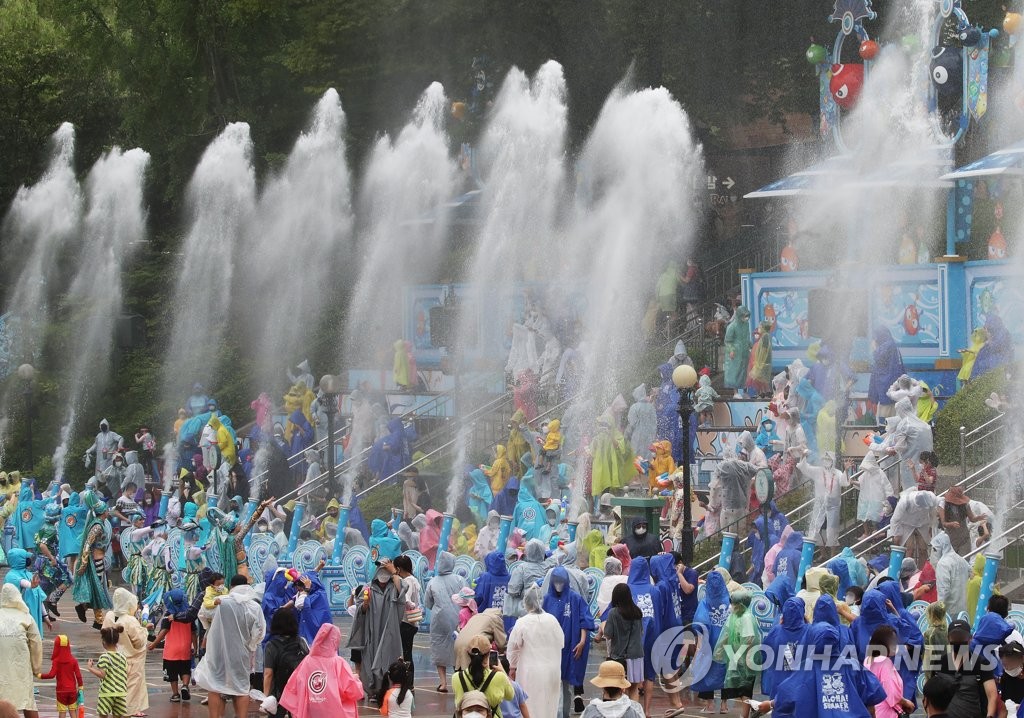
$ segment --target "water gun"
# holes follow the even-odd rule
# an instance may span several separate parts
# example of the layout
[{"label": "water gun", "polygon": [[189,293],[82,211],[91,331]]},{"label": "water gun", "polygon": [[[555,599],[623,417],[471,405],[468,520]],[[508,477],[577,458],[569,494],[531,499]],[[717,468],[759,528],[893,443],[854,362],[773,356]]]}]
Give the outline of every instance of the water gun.
[{"label": "water gun", "polygon": [[673,484],[670,474],[666,472],[657,476],[655,480],[658,486],[663,489],[671,487]]},{"label": "water gun", "polygon": [[650,459],[645,459],[638,455],[635,459],[634,466],[638,474],[645,474],[649,473],[650,465]]},{"label": "water gun", "polygon": [[77,718],[85,718],[84,693],[83,687],[80,687],[77,694],[78,712]]}]

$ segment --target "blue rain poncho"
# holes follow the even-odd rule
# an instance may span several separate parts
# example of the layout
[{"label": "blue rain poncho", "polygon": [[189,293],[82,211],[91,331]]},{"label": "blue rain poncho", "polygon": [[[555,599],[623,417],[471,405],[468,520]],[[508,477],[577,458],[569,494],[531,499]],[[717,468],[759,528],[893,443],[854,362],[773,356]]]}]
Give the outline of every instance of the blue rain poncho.
[{"label": "blue rain poncho", "polygon": [[867,397],[870,402],[883,405],[889,405],[893,403],[887,394],[889,388],[905,371],[899,348],[888,329],[883,326],[877,326],[872,334],[875,345],[872,361],[872,367]]},{"label": "blue rain poncho", "polygon": [[988,339],[979,351],[975,360],[970,379],[975,379],[994,369],[1005,365],[1013,361],[1014,351],[1014,342],[1004,323],[998,315],[989,314],[986,319],[985,328],[988,333]]},{"label": "blue rain poncho", "polygon": [[19,495],[17,507],[17,544],[28,551],[35,551],[35,535],[43,525],[45,521],[45,507],[53,499],[36,499],[30,481],[23,480]]},{"label": "blue rain poncho", "polygon": [[546,513],[544,508],[535,497],[532,470],[521,481],[517,497],[517,502],[513,514],[513,526],[522,529],[527,540],[541,537],[541,529],[546,526]]},{"label": "blue rain poncho", "polygon": [[[712,649],[717,646],[721,633],[730,613],[730,603],[729,594],[723,576],[717,571],[711,571],[706,577],[704,598],[699,602],[694,618],[694,623],[704,627],[707,639]],[[726,667],[724,663],[712,662],[709,669],[702,679],[692,684],[692,690],[700,692],[709,692],[722,689],[726,674]]]},{"label": "blue rain poncho", "polygon": [[803,533],[793,531],[786,539],[783,548],[776,557],[773,569],[774,573],[777,578],[784,575],[788,577],[791,584],[795,586],[800,564],[803,539]]},{"label": "blue rain poncho", "polygon": [[825,623],[839,629],[840,642],[842,648],[849,646],[855,648],[855,644],[850,627],[842,625],[836,604],[832,596],[827,593],[818,598],[813,608],[812,617],[812,623]]},{"label": "blue rain poncho", "polygon": [[[802,669],[780,683],[777,688],[773,706],[773,717],[778,718],[800,715],[812,715],[816,718],[870,718],[869,707],[885,701],[886,694],[877,678],[858,663],[841,655],[839,631],[833,626],[818,622],[808,628],[806,638],[811,656],[832,655],[832,660],[806,660]],[[813,696],[814,705],[807,705]]]},{"label": "blue rain poncho", "polygon": [[683,625],[682,604],[682,591],[675,565],[675,558],[670,554],[659,554],[652,557],[649,562],[650,570],[655,582],[655,587],[661,594],[660,604],[661,609],[657,618],[661,632]]},{"label": "blue rain poncho", "polygon": [[651,660],[654,643],[662,631],[659,618],[665,610],[662,604],[663,594],[651,582],[651,574],[648,560],[642,556],[633,558],[630,565],[627,582],[635,602],[643,614],[645,659],[644,660],[645,680],[656,680],[657,673]]},{"label": "blue rain poncho", "polygon": [[491,607],[503,608],[510,578],[505,558],[500,551],[495,550],[487,554],[484,560],[485,571],[478,577],[475,589],[475,599],[479,613]]},{"label": "blue rain poncho", "polygon": [[[679,401],[679,393],[672,380],[673,367],[668,362],[657,367],[662,381],[655,399],[655,407],[657,414],[657,438],[671,442],[673,448],[672,454],[677,463],[682,462],[682,436],[678,413]],[[690,422],[695,426],[696,422]]]},{"label": "blue rain poncho", "polygon": [[477,468],[467,472],[471,480],[467,501],[468,506],[478,525],[485,525],[489,509],[494,497],[488,478],[482,469]]},{"label": "blue rain poncho", "polygon": [[43,602],[46,597],[45,591],[37,586],[33,588],[31,584],[34,574],[29,565],[29,553],[21,548],[12,548],[8,554],[8,561],[9,569],[4,579],[4,584],[9,584],[18,589],[41,635],[43,635],[44,627]]},{"label": "blue rain poncho", "polygon": [[774,420],[767,418],[761,421],[757,435],[755,437],[755,444],[764,452],[767,459],[771,459],[777,452],[772,442],[781,440],[776,431],[777,424]]},{"label": "blue rain poncho", "polygon": [[774,698],[778,686],[796,667],[798,647],[802,645],[808,627],[804,617],[805,607],[802,599],[794,597],[787,600],[783,607],[780,623],[773,627],[765,637],[763,643],[767,659],[761,678],[762,691],[771,698]]},{"label": "blue rain poncho", "polygon": [[368,544],[372,553],[376,549],[378,558],[385,558],[392,560],[401,554],[401,541],[387,525],[382,519],[374,519],[371,523],[371,535]]},{"label": "blue rain poncho", "polygon": [[845,596],[847,591],[853,584],[850,578],[848,563],[841,557],[837,557],[832,559],[825,564],[826,569],[832,574],[838,577],[839,581],[837,592],[838,596]]},{"label": "blue rain poncho", "polygon": [[779,612],[783,608],[786,602],[791,598],[795,597],[795,589],[793,581],[785,574],[775,578],[772,582],[765,590],[765,594],[773,603]]},{"label": "blue rain poncho", "polygon": [[[287,578],[284,568],[275,568],[267,569],[264,575],[264,591],[261,601],[261,607],[265,621],[265,625],[270,626],[274,613],[286,603],[294,598],[295,592],[293,585]],[[264,644],[270,640],[271,636],[268,632],[264,639]],[[183,602],[184,594],[179,591]]]},{"label": "blue rain poncho", "polygon": [[65,560],[68,556],[77,555],[80,551],[89,508],[82,504],[79,493],[73,492],[69,499],[68,505],[61,510],[61,518],[57,526],[60,558]]},{"label": "blue rain poncho", "polygon": [[[552,570],[552,579],[542,605],[545,612],[553,616],[558,620],[565,638],[561,654],[561,679],[575,686],[583,685],[586,671],[590,643],[588,635],[582,654],[578,659],[574,655],[574,651],[580,640],[581,631],[595,631],[597,627],[586,600],[572,588],[566,567],[558,566]],[[561,585],[561,590],[556,589],[556,584]]]},{"label": "blue rain poncho", "polygon": [[310,584],[301,607],[297,607],[299,622],[299,634],[310,646],[322,625],[332,623],[332,618],[328,598],[324,587],[319,578],[314,573],[305,573],[301,578],[304,583],[307,579]]}]

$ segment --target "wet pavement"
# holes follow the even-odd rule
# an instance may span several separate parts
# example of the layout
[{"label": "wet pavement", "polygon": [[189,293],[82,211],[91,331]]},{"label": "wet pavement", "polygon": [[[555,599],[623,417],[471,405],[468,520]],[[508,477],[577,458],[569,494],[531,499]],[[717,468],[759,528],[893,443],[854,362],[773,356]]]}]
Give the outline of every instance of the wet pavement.
[{"label": "wet pavement", "polygon": [[[91,611],[88,623],[80,623],[75,615],[73,604],[68,593],[59,604],[61,616],[55,624],[55,630],[43,636],[43,671],[48,671],[54,636],[59,633],[67,634],[71,641],[74,654],[82,667],[85,683],[86,717],[94,718],[98,680],[85,670],[86,661],[90,658],[96,659],[102,652],[98,632],[91,627]],[[429,633],[417,634],[414,650],[414,662],[416,669],[415,716],[451,718],[454,708],[452,694],[437,693],[438,677],[429,657]],[[157,649],[151,652],[147,660],[147,680],[149,688],[150,708],[147,715],[153,718],[204,718],[208,715],[207,707],[199,704],[206,692],[193,686],[191,702],[171,703],[169,699],[171,695],[168,685],[162,682],[161,651]],[[37,680],[38,700],[41,718],[56,718],[55,682]],[[664,716],[669,706],[668,697],[656,687],[650,716]],[[596,675],[603,649],[599,645],[591,649],[590,665],[587,672],[588,679]],[[342,632],[342,645],[347,638],[351,622],[347,617],[334,620]],[[359,712],[361,716],[381,715],[377,707],[364,702],[360,705]],[[681,715],[699,718],[701,713],[699,704],[684,710]],[[587,683],[584,695],[587,701],[599,695],[599,690]],[[252,716],[266,716],[258,712],[258,706],[254,703],[250,710]],[[735,701],[729,714],[735,716],[740,715]],[[235,712],[229,706],[226,715],[231,716]],[[449,688],[452,674],[449,670]],[[342,654],[348,659],[346,650]]]}]

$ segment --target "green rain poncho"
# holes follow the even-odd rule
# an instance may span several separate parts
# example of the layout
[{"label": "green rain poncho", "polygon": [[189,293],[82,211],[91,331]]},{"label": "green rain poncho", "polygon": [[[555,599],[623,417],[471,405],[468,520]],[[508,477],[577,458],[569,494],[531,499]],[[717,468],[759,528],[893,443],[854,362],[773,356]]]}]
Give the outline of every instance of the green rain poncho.
[{"label": "green rain poncho", "polygon": [[588,557],[588,566],[596,568],[602,568],[606,557],[608,549],[603,536],[599,530],[593,529],[583,537],[581,550],[582,554]]},{"label": "green rain poncho", "polygon": [[591,444],[592,464],[592,496],[599,496],[609,490],[623,487],[630,481],[634,471],[633,462],[630,448],[621,432],[614,425],[614,421],[609,417],[599,417],[598,422],[598,431]]},{"label": "green rain poncho", "polygon": [[948,643],[948,619],[944,603],[937,601],[929,604],[926,610],[928,626],[923,634],[924,642],[924,665],[927,678],[931,678],[935,673],[934,667],[939,665],[940,656],[945,654]]},{"label": "green rain poncho", "polygon": [[746,382],[747,366],[751,348],[751,336],[749,323],[750,313],[748,309],[741,305],[736,310],[726,329],[725,336],[724,382],[726,387],[742,390]]},{"label": "green rain poncho", "polygon": [[732,610],[720,635],[713,657],[716,662],[726,663],[727,667],[724,688],[739,688],[751,685],[757,677],[756,660],[748,660],[748,656],[758,650],[762,639],[758,622],[750,610],[751,596],[747,590],[738,590],[731,594],[730,601]]}]

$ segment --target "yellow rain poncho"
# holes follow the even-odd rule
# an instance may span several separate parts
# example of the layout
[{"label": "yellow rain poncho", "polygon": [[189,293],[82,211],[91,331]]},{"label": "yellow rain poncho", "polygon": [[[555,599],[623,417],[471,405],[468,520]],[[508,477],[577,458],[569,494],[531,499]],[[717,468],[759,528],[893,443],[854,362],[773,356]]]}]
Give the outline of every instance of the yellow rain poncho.
[{"label": "yellow rain poncho", "polygon": [[592,464],[592,496],[598,496],[610,490],[623,487],[630,482],[635,472],[631,448],[620,431],[613,424],[613,420],[603,417],[598,419],[598,431],[591,444]]},{"label": "yellow rain poncho", "polygon": [[605,560],[609,548],[605,542],[600,530],[594,529],[587,533],[582,542],[582,555],[588,557],[590,567],[603,569]]},{"label": "yellow rain poncho", "polygon": [[235,444],[230,431],[225,427],[216,414],[213,414],[207,424],[216,431],[218,448],[223,459],[229,466],[233,466],[236,462],[237,458]]},{"label": "yellow rain poncho", "polygon": [[837,437],[836,418],[836,405],[834,400],[828,400],[819,412],[816,419],[816,434],[818,446],[821,451],[834,451]]},{"label": "yellow rain poncho", "polygon": [[508,459],[511,465],[517,470],[522,456],[530,451],[529,443],[519,428],[520,425],[525,423],[525,414],[521,409],[517,409],[510,419],[511,428],[507,448]]},{"label": "yellow rain poncho", "polygon": [[476,525],[471,523],[466,526],[458,535],[456,542],[456,555],[472,555],[477,539],[477,529]]},{"label": "yellow rain poncho", "polygon": [[410,378],[410,368],[404,340],[397,340],[393,346],[394,351],[393,370],[393,379],[396,385],[403,387],[411,385]]},{"label": "yellow rain poncho", "polygon": [[917,402],[916,411],[918,418],[927,423],[931,422],[935,414],[938,410],[939,406],[931,392],[929,386],[921,380],[920,385],[924,392]]},{"label": "yellow rain poncho", "polygon": [[507,457],[507,451],[504,445],[498,445],[496,448],[496,457],[490,468],[484,471],[490,480],[490,485],[493,495],[496,496],[502,491],[508,482],[512,472],[510,464]]},{"label": "yellow rain poncho", "polygon": [[[967,611],[969,615],[969,620],[973,626],[975,618],[985,564],[985,557],[983,553],[978,553],[974,558],[972,575],[967,584]],[[992,594],[1000,594],[997,585],[993,584]]]},{"label": "yellow rain poncho", "polygon": [[971,335],[971,343],[969,348],[960,350],[962,361],[962,365],[957,377],[958,381],[965,382],[970,379],[977,356],[980,351],[984,346],[988,338],[988,332],[983,328],[976,328]]}]

